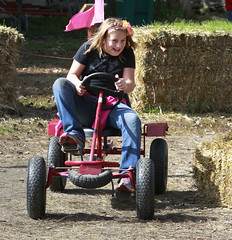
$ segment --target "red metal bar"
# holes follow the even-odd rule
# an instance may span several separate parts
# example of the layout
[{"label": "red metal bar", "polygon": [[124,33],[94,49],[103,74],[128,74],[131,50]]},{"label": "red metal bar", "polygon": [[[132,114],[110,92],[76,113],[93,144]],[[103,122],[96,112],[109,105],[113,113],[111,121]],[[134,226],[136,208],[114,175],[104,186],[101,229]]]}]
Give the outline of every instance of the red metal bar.
[{"label": "red metal bar", "polygon": [[[129,170],[129,172],[128,173],[124,173],[114,172],[112,174],[114,179],[115,178],[127,178],[129,177],[132,184],[132,188],[135,190],[136,190],[135,179],[134,172],[134,168],[130,167],[129,169],[125,169],[124,170],[128,171]],[[119,171],[122,171],[123,169],[119,169]]]},{"label": "red metal bar", "polygon": [[105,167],[118,167],[121,165],[117,162],[101,161],[65,161],[65,165],[68,166],[73,166],[88,165],[94,165],[98,166],[99,165]]},{"label": "red metal bar", "polygon": [[129,170],[129,175],[132,186],[133,189],[136,190],[135,183],[134,170],[131,166],[128,170]]},{"label": "red metal bar", "polygon": [[[104,92],[100,91],[98,99],[98,102],[96,112],[94,128],[94,133],[93,133],[91,149],[90,156],[89,160],[92,161],[93,161],[94,157],[95,148],[96,142],[96,140],[98,136],[98,132],[100,124],[101,108],[101,107],[103,100],[103,93]],[[99,154],[99,151],[96,153]]]},{"label": "red metal bar", "polygon": [[[111,149],[108,151],[103,151],[105,150],[101,151],[107,155],[109,154],[116,155],[120,155],[122,151],[122,148],[116,148],[116,147]],[[91,149],[85,149],[85,153],[88,154],[91,152]],[[144,152],[144,149],[141,149],[141,153],[143,156]],[[94,153],[97,153],[97,151],[96,149]]]},{"label": "red metal bar", "polygon": [[54,168],[54,166],[50,166],[49,168],[48,177],[46,185],[46,189],[47,188],[51,185],[52,178],[54,171],[55,166]]},{"label": "red metal bar", "polygon": [[101,173],[102,172],[102,168],[101,166],[93,165],[95,166],[87,165],[89,166],[83,165],[81,165],[78,172],[81,174],[86,175],[96,175]]},{"label": "red metal bar", "polygon": [[130,177],[128,173],[124,173],[124,174],[118,172],[114,172],[112,174],[114,179],[115,178],[126,178]]},{"label": "red metal bar", "polygon": [[68,177],[68,172],[54,172],[53,175],[56,176],[64,177]]},{"label": "red metal bar", "polygon": [[[143,155],[144,158],[145,156],[145,135],[143,135],[143,151],[141,151],[141,155]],[[145,128],[144,129],[145,131]],[[144,131],[144,133],[145,133],[145,132]],[[143,152],[144,153],[142,153],[142,152]]]},{"label": "red metal bar", "polygon": [[103,157],[101,153],[102,147],[102,131],[100,121],[100,115],[99,117],[99,121],[97,133],[97,158],[101,158]]}]

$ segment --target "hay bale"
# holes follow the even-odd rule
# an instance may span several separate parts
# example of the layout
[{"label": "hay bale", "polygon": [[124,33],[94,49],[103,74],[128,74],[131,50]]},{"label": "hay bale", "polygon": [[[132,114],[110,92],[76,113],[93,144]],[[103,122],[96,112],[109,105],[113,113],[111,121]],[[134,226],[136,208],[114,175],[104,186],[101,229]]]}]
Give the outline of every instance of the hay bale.
[{"label": "hay bale", "polygon": [[216,141],[209,143],[203,143],[197,148],[195,152],[194,167],[194,174],[196,185],[198,189],[200,197],[202,197],[207,201],[211,203],[216,203],[229,208],[232,208],[232,135],[226,138]]},{"label": "hay bale", "polygon": [[8,27],[0,26],[0,97],[1,101],[0,108],[5,111],[8,110],[12,110],[17,111],[15,102],[15,86],[16,78],[17,74],[15,64],[18,59],[18,48],[23,44],[24,38],[22,34],[18,33],[18,31],[14,29]]},{"label": "hay bale", "polygon": [[155,104],[163,106],[171,110],[180,111],[202,112],[219,111],[232,112],[232,95],[230,94],[232,89],[231,73],[232,57],[232,35],[224,32],[209,33],[195,32],[186,32],[173,29],[158,29],[152,26],[137,28],[135,32],[135,40],[138,46],[135,52],[136,58],[136,70],[135,75],[136,83],[136,87],[134,91],[131,95],[132,99],[132,107],[138,110],[146,108],[152,108]]}]

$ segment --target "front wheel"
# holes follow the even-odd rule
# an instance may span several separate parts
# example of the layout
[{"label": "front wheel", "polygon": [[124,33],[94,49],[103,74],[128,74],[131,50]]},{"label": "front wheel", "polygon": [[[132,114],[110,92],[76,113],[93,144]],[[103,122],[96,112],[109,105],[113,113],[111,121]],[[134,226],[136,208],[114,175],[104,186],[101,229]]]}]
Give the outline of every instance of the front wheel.
[{"label": "front wheel", "polygon": [[154,164],[152,160],[147,158],[143,158],[138,160],[136,167],[136,205],[137,215],[138,219],[149,220],[153,219],[154,215],[154,193],[155,189],[154,172]]},{"label": "front wheel", "polygon": [[45,215],[46,199],[46,168],[44,159],[41,157],[35,157],[35,156],[30,159],[28,163],[27,176],[27,208],[28,214],[32,219],[36,219],[43,218]]}]

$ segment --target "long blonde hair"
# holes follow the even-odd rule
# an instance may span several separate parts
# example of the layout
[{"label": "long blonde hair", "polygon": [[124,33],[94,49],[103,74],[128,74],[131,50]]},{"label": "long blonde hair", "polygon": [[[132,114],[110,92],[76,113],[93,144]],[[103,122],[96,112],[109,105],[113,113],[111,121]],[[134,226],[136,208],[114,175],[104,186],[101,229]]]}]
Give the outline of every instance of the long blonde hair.
[{"label": "long blonde hair", "polygon": [[[95,34],[89,41],[91,44],[89,48],[85,53],[87,53],[94,49],[95,49],[98,51],[99,55],[99,57],[101,57],[103,53],[103,49],[102,48],[104,39],[106,38],[109,31],[115,31],[119,30],[123,31],[127,31],[127,29],[121,27],[122,25],[122,19],[118,18],[108,18],[102,23]],[[127,33],[126,42],[126,48],[133,47],[131,48],[135,49],[136,45],[131,36]],[[112,29],[111,30],[112,27],[117,27]],[[119,57],[121,61],[121,56],[119,56]]]}]

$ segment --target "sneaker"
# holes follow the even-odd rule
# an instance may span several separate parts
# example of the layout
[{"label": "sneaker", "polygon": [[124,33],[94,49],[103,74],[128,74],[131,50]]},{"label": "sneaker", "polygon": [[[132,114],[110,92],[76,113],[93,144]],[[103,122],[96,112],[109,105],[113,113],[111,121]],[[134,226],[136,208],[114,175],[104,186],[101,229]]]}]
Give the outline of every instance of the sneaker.
[{"label": "sneaker", "polygon": [[126,192],[130,193],[134,192],[134,188],[133,190],[132,185],[130,179],[131,178],[122,178],[120,181],[120,182],[117,188],[116,189],[117,192]]},{"label": "sneaker", "polygon": [[59,143],[62,147],[62,151],[66,152],[69,151],[73,151],[81,153],[85,152],[84,151],[84,145],[83,141],[78,138],[75,134],[69,133],[64,133],[60,136]]}]

